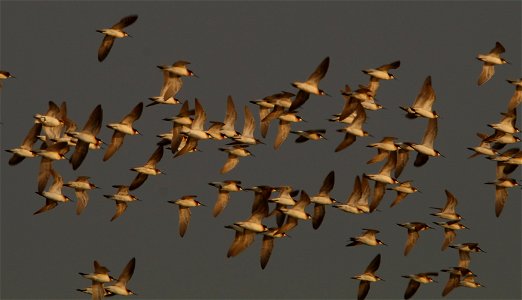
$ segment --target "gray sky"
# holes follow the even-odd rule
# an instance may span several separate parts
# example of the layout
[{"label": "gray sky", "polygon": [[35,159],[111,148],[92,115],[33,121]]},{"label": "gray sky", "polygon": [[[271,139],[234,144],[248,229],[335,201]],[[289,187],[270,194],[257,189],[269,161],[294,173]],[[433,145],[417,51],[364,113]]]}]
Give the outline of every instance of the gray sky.
[{"label": "gray sky", "polygon": [[[479,145],[475,132],[493,132],[485,125],[499,120],[514,90],[504,79],[521,77],[521,5],[520,1],[489,2],[284,2],[90,2],[29,2],[1,1],[1,69],[10,71],[18,78],[5,81],[1,92],[2,150],[18,146],[33,123],[32,115],[47,111],[47,101],[67,101],[69,115],[81,127],[96,104],[103,106],[103,126],[100,137],[108,143],[113,132],[104,125],[119,120],[139,102],[158,94],[163,78],[156,65],[187,59],[200,78],[187,78],[178,98],[201,101],[209,120],[223,121],[227,95],[232,95],[239,115],[235,129],[243,128],[243,107],[248,104],[257,117],[257,108],[247,102],[284,90],[295,92],[289,83],[306,79],[323,58],[330,55],[330,67],[320,86],[334,97],[311,96],[299,113],[308,122],[295,125],[295,129],[327,128],[327,140],[296,145],[291,135],[278,152],[272,148],[277,126],[272,125],[264,144],[250,148],[256,156],[243,159],[236,168],[224,176],[218,173],[227,156],[216,149],[225,143],[206,140],[199,145],[203,152],[172,159],[167,151],[158,166],[168,174],[149,178],[134,194],[144,201],[131,203],[123,216],[111,223],[115,203],[101,195],[113,193],[112,184],[129,184],[136,174],[127,169],[143,164],[155,149],[156,135],[169,130],[170,124],[160,119],[176,114],[180,106],[154,106],[146,109],[135,126],[144,136],[127,136],[123,146],[108,162],[102,162],[103,151],[91,152],[76,172],[64,161],[53,164],[67,181],[86,174],[102,189],[91,192],[89,205],[81,216],[74,215],[75,203],[67,203],[39,216],[32,215],[45,201],[35,193],[39,159],[27,160],[14,167],[7,166],[9,155],[2,151],[1,183],[1,298],[48,299],[87,298],[74,290],[90,284],[76,273],[92,271],[92,260],[97,259],[117,276],[131,257],[137,257],[136,271],[128,287],[139,294],[134,298],[356,298],[358,282],[349,278],[362,272],[377,253],[383,255],[378,274],[387,281],[372,284],[368,299],[401,298],[408,282],[401,275],[439,270],[458,264],[457,250],[440,251],[444,230],[422,232],[419,242],[406,258],[402,254],[407,232],[394,223],[411,221],[434,222],[429,206],[443,206],[447,188],[460,200],[457,209],[471,230],[458,233],[456,242],[478,242],[487,253],[473,254],[470,267],[487,288],[474,290],[462,288],[454,290],[447,298],[516,299],[521,298],[520,189],[511,189],[509,199],[500,218],[494,216],[494,187],[482,183],[494,180],[495,164],[483,158],[465,159],[471,152],[465,148]],[[255,185],[290,185],[314,195],[330,169],[337,173],[333,196],[343,202],[351,191],[355,175],[378,172],[383,164],[365,165],[376,152],[364,146],[390,135],[403,141],[420,142],[427,123],[426,119],[407,120],[398,106],[411,105],[427,75],[431,75],[437,98],[434,107],[439,114],[439,133],[434,146],[447,157],[432,159],[424,166],[416,169],[411,162],[398,180],[411,180],[423,192],[414,194],[392,209],[388,207],[396,193],[387,192],[377,213],[360,216],[346,214],[328,207],[323,225],[315,231],[304,221],[291,232],[292,238],[277,240],[270,262],[264,271],[259,266],[260,239],[237,257],[227,259],[226,252],[235,234],[224,226],[248,218],[253,195],[249,192],[232,194],[228,208],[215,219],[210,214],[218,192],[206,183],[226,179],[242,180],[244,187]],[[360,70],[399,60],[402,66],[393,72],[399,80],[382,82],[377,98],[387,109],[370,113],[365,127],[374,137],[361,138],[345,151],[333,153],[343,134],[334,131],[342,126],[325,121],[332,114],[340,112],[344,101],[338,91],[346,84],[354,87],[369,80]],[[140,15],[136,23],[126,29],[134,38],[117,40],[107,59],[100,64],[95,57],[103,36],[94,30],[108,27],[130,13]],[[489,51],[498,40],[508,49],[503,56],[512,64],[497,67],[494,78],[479,88],[476,83],[482,64],[474,56]],[[194,193],[207,207],[193,209],[191,222],[183,240],[178,234],[177,208],[166,201]],[[390,246],[345,248],[346,241],[368,227],[382,230],[378,237]],[[439,298],[448,275],[442,273],[437,283],[420,287],[415,299]],[[520,168],[513,176],[520,180]],[[72,190],[63,190],[73,198]]]}]

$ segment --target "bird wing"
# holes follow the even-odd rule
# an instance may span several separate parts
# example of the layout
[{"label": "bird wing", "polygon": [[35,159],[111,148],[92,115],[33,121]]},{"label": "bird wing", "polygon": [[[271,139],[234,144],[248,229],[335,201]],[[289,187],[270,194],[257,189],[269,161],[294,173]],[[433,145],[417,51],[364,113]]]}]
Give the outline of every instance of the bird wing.
[{"label": "bird wing", "polygon": [[181,237],[183,237],[187,229],[190,219],[191,213],[189,208],[187,207],[178,206],[179,208],[179,233]]},{"label": "bird wing", "polygon": [[125,133],[115,130],[112,137],[111,142],[104,155],[103,160],[104,161],[106,161],[111,158],[114,153],[119,149],[123,142],[125,135]]}]

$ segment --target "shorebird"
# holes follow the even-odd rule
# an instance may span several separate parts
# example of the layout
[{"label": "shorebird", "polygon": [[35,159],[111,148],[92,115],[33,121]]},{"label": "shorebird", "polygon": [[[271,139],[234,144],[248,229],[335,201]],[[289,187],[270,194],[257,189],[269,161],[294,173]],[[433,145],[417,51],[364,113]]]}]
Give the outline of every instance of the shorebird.
[{"label": "shorebird", "polygon": [[110,28],[95,30],[98,32],[104,34],[104,38],[98,50],[98,60],[101,62],[106,58],[110,51],[114,43],[115,38],[122,38],[130,36],[129,34],[123,31],[124,28],[133,24],[137,20],[138,16],[136,15],[131,15],[123,18],[117,23]]},{"label": "shorebird", "polygon": [[445,193],[447,197],[447,200],[445,205],[443,209],[439,208],[431,207],[434,209],[440,210],[440,211],[436,213],[432,213],[431,215],[450,220],[461,220],[462,216],[454,211],[458,203],[457,199],[452,193],[445,189]]},{"label": "shorebird", "polygon": [[364,108],[357,102],[357,106],[356,111],[357,115],[351,125],[346,127],[342,129],[338,129],[337,132],[345,132],[345,136],[343,140],[335,149],[335,152],[338,152],[346,148],[355,142],[357,136],[362,137],[370,135],[368,132],[364,131],[362,127],[366,120],[366,114]]},{"label": "shorebird", "polygon": [[249,106],[244,106],[244,124],[242,133],[238,135],[231,137],[235,140],[231,144],[244,144],[251,145],[262,144],[262,142],[254,137],[255,124],[255,120],[252,113],[248,107]]},{"label": "shorebird", "polygon": [[441,248],[442,251],[446,249],[453,242],[456,237],[456,233],[455,230],[468,229],[470,229],[464,225],[460,223],[460,220],[449,220],[451,221],[443,222],[432,222],[435,224],[440,226],[444,228],[445,231],[444,236],[444,240],[442,245]]},{"label": "shorebird", "polygon": [[213,210],[213,216],[216,217],[220,214],[227,205],[230,198],[230,192],[237,192],[243,190],[241,186],[241,181],[233,180],[227,180],[220,182],[211,182],[207,184],[218,188],[218,196],[215,204]]},{"label": "shorebird", "polygon": [[404,252],[404,256],[407,256],[416,243],[416,242],[419,237],[419,232],[424,230],[433,229],[433,228],[426,224],[421,222],[409,222],[407,223],[397,223],[397,225],[406,228],[408,231],[408,237],[405,245]]},{"label": "shorebird", "polygon": [[275,188],[271,186],[262,185],[258,185],[260,186],[255,186],[243,189],[245,190],[254,191],[254,200],[252,206],[251,212],[253,213],[257,211],[260,211],[265,212],[266,216],[264,217],[268,216],[268,212],[269,208],[268,205],[268,201],[270,197],[272,192],[276,191],[276,188]]},{"label": "shorebird", "polygon": [[232,147],[226,148],[219,148],[219,150],[228,153],[228,155],[227,160],[223,166],[220,171],[221,174],[227,173],[236,167],[239,162],[239,158],[242,157],[252,156],[253,154],[248,150],[247,149],[248,145],[233,145]]},{"label": "shorebird", "polygon": [[135,268],[136,259],[132,258],[125,267],[122,271],[115,284],[105,287],[106,290],[114,294],[123,296],[136,295],[136,294],[127,288],[127,283],[131,278],[134,272]]},{"label": "shorebird", "polygon": [[389,152],[387,161],[383,166],[378,174],[364,174],[364,178],[365,177],[371,180],[375,181],[375,183],[372,200],[370,204],[370,212],[373,212],[377,208],[385,193],[387,184],[395,184],[399,183],[398,180],[392,177],[391,173],[395,167],[397,162],[397,152]]},{"label": "shorebird", "polygon": [[419,117],[419,116],[432,119],[433,118],[438,118],[438,114],[432,110],[432,106],[435,101],[436,96],[433,87],[432,88],[431,76],[428,76],[425,80],[422,87],[413,104],[411,107],[399,107],[407,112],[406,117],[412,119]]},{"label": "shorebird", "polygon": [[476,275],[467,275],[460,279],[458,286],[464,286],[462,287],[472,288],[485,287],[485,286],[475,281],[475,279]]},{"label": "shorebird", "polygon": [[508,198],[508,193],[507,188],[511,188],[519,185],[515,179],[506,177],[504,170],[509,166],[506,162],[497,161],[496,176],[496,180],[493,182],[486,182],[486,184],[491,184],[495,185],[495,216],[499,217]]},{"label": "shorebird", "polygon": [[219,133],[223,136],[229,138],[235,138],[240,136],[240,133],[235,130],[235,123],[237,118],[237,114],[233,100],[232,96],[229,95],[227,98],[227,105],[226,114],[224,120],[222,124],[219,128]]},{"label": "shorebird", "polygon": [[61,129],[63,128],[64,122],[60,108],[57,104],[52,101],[48,101],[48,110],[44,115],[40,114],[36,114],[32,117],[35,119],[35,123],[41,123],[46,136],[50,139],[56,139],[60,138]]},{"label": "shorebird", "polygon": [[162,120],[171,121],[173,126],[171,132],[170,140],[171,142],[171,150],[174,155],[177,152],[182,140],[186,136],[181,134],[182,131],[187,131],[190,127],[193,121],[194,120],[190,117],[195,113],[189,109],[188,101],[184,101],[182,105],[178,114],[174,117],[169,118],[165,118]]},{"label": "shorebird", "polygon": [[314,229],[318,229],[323,221],[325,214],[325,205],[330,205],[336,202],[330,195],[330,193],[334,186],[335,180],[335,175],[334,171],[330,171],[327,175],[323,181],[322,185],[318,194],[310,197],[310,201],[314,204],[314,211],[312,219],[312,225]]},{"label": "shorebird", "polygon": [[318,88],[319,81],[325,76],[329,66],[329,57],[326,57],[318,66],[313,73],[309,76],[305,82],[293,82],[291,85],[299,89],[297,94],[288,111],[294,111],[308,100],[310,94],[321,95],[329,95],[322,90]]},{"label": "shorebird", "polygon": [[397,193],[397,195],[393,202],[390,205],[391,208],[399,203],[409,195],[416,192],[419,192],[419,190],[411,185],[411,181],[403,181],[405,182],[401,182],[398,186],[395,186],[391,188],[386,188],[389,190],[395,190]]},{"label": "shorebird", "polygon": [[305,208],[311,203],[310,198],[307,193],[302,190],[301,189],[301,193],[299,201],[291,208],[284,206],[279,208],[280,211],[287,215],[287,220],[285,224],[278,229],[278,233],[287,232],[294,228],[298,223],[299,219],[303,220],[307,220],[312,219],[312,216],[305,211]]},{"label": "shorebird", "polygon": [[134,190],[141,186],[145,181],[149,175],[153,175],[164,174],[162,171],[156,168],[157,163],[161,160],[164,150],[161,144],[153,153],[148,160],[143,166],[131,168],[130,170],[138,172],[137,176],[133,180],[129,187],[129,190]]},{"label": "shorebird", "polygon": [[456,249],[459,251],[459,267],[468,268],[469,268],[470,260],[470,252],[485,252],[478,245],[478,243],[463,243],[461,244],[449,245],[449,247]]},{"label": "shorebird", "polygon": [[86,176],[79,176],[76,180],[65,183],[64,186],[72,188],[75,190],[75,194],[77,199],[76,214],[80,215],[88,204],[89,198],[87,191],[92,189],[99,188],[94,184],[88,181],[90,177]]},{"label": "shorebird", "polygon": [[167,202],[178,205],[179,211],[179,233],[182,238],[186,231],[190,221],[191,212],[190,211],[190,207],[204,206],[205,205],[195,199],[198,196],[194,195],[187,195],[175,200],[170,200]]},{"label": "shorebird", "polygon": [[370,69],[362,70],[362,72],[374,78],[376,78],[382,80],[388,80],[395,79],[394,75],[388,72],[388,70],[392,69],[396,69],[400,67],[400,60],[398,60],[391,63],[383,65],[379,67],[372,69]]},{"label": "shorebird", "polygon": [[248,220],[235,222],[232,226],[227,226],[227,228],[231,228],[236,230],[235,237],[227,253],[227,257],[232,257],[236,256],[252,244],[257,233],[263,233],[268,231],[268,227],[260,223],[267,213],[262,210],[252,212],[252,214]]},{"label": "shorebird", "polygon": [[[291,106],[292,98],[295,94],[284,91],[263,98],[259,100],[250,101],[250,103],[256,104],[259,108],[260,131],[263,138],[265,138],[268,132],[270,122],[276,119],[278,115],[280,115],[279,111],[283,111]],[[269,117],[269,115],[273,115]]]},{"label": "shorebird", "polygon": [[397,138],[387,136],[389,137],[384,137],[380,142],[368,144],[367,147],[373,148],[377,148],[378,152],[373,158],[368,161],[367,160],[367,164],[371,164],[382,161],[382,160],[386,159],[391,151],[396,151],[400,148],[399,147],[395,142]]},{"label": "shorebird", "polygon": [[333,204],[334,207],[346,212],[356,214],[368,213],[369,211],[368,199],[370,195],[370,187],[368,183],[368,179],[363,176],[362,180],[356,175],[353,190],[349,197],[347,198],[346,203],[342,204]]},{"label": "shorebird", "polygon": [[271,212],[269,216],[275,216],[277,225],[280,227],[283,225],[286,215],[281,211],[281,207],[294,206],[297,202],[292,198],[298,195],[299,190],[295,190],[290,186],[281,186],[276,188],[276,192],[277,191],[281,192],[278,196],[270,199],[267,201],[273,202],[277,204],[275,209]]},{"label": "shorebird", "polygon": [[199,140],[205,140],[211,138],[210,134],[206,131],[204,129],[206,118],[206,114],[202,106],[197,98],[195,100],[195,113],[194,120],[191,122],[190,127],[182,126],[180,132],[189,137],[184,147],[175,154],[174,157],[177,157],[189,152],[196,148]]},{"label": "shorebird", "polygon": [[507,80],[508,83],[515,85],[515,90],[513,95],[508,103],[508,111],[511,111],[517,108],[522,102],[522,78],[518,78],[520,79],[512,80]]},{"label": "shorebird", "polygon": [[423,284],[434,282],[433,278],[429,276],[438,276],[438,272],[427,272],[425,273],[421,273],[406,275],[404,275],[401,277],[410,279],[404,295],[404,299],[410,299],[416,292],[420,286],[421,282]]},{"label": "shorebird", "polygon": [[301,117],[297,115],[297,112],[293,111],[283,112],[281,107],[280,113],[277,117],[279,120],[279,124],[277,134],[274,141],[274,149],[279,149],[282,144],[286,139],[291,130],[291,124],[304,121]]},{"label": "shorebird", "polygon": [[273,250],[274,244],[276,238],[288,237],[288,235],[284,232],[280,232],[280,228],[276,227],[274,228],[270,228],[265,232],[263,232],[263,239],[261,249],[260,260],[261,268],[264,270],[269,260]]},{"label": "shorebird", "polygon": [[52,144],[48,146],[45,141],[41,146],[40,150],[35,151],[41,158],[37,182],[38,182],[38,192],[43,192],[53,169],[52,165],[52,161],[66,159],[65,154],[69,151],[69,147],[67,142],[59,142]]},{"label": "shorebird", "polygon": [[10,72],[2,70],[0,70],[0,90],[1,90],[3,86],[3,82],[5,79],[12,78],[17,78],[10,73]]},{"label": "shorebird", "polygon": [[322,139],[326,139],[324,136],[326,132],[326,129],[316,129],[314,130],[307,130],[303,131],[299,130],[295,131],[291,131],[289,132],[297,135],[299,135],[298,136],[295,141],[297,143],[303,143],[309,140],[313,140],[314,141]]},{"label": "shorebird", "polygon": [[98,261],[94,260],[94,273],[85,273],[79,272],[80,275],[87,279],[91,279],[91,287],[86,289],[78,290],[92,295],[92,300],[97,299],[95,300],[101,299],[109,294],[105,289],[103,285],[104,283],[108,283],[116,279],[109,275],[109,269],[104,266],[100,265]]},{"label": "shorebird", "polygon": [[89,148],[89,144],[92,144],[96,146],[101,145],[102,141],[95,136],[99,133],[101,127],[103,111],[101,105],[97,105],[90,115],[82,131],[78,132],[74,131],[68,132],[66,134],[77,139],[75,150],[70,159],[73,169],[76,170],[81,164],[85,158],[87,154]]},{"label": "shorebird", "polygon": [[112,155],[122,146],[125,135],[135,135],[140,134],[139,131],[132,127],[133,123],[141,116],[143,109],[143,102],[141,102],[135,106],[132,111],[128,114],[118,123],[111,123],[107,125],[107,127],[114,130],[113,137],[112,135],[111,143],[107,149],[103,158],[103,161],[105,161],[112,157]]},{"label": "shorebird", "polygon": [[365,270],[363,274],[352,277],[354,279],[360,280],[357,297],[358,300],[364,300],[369,292],[371,282],[375,282],[383,279],[376,275],[375,273],[379,267],[381,258],[379,253],[370,263]]},{"label": "shorebird", "polygon": [[127,203],[139,200],[136,196],[129,194],[129,187],[124,185],[113,185],[113,187],[118,189],[116,193],[112,195],[104,195],[105,198],[109,198],[110,199],[115,200],[116,207],[116,211],[110,221],[113,221],[124,213],[128,205]]},{"label": "shorebird", "polygon": [[39,195],[45,198],[46,202],[44,206],[32,214],[34,215],[42,213],[50,210],[56,207],[59,203],[63,203],[71,201],[67,196],[63,195],[62,191],[63,183],[63,179],[61,175],[54,170],[50,170],[54,180],[48,191],[36,192]]},{"label": "shorebird", "polygon": [[454,288],[459,286],[459,284],[461,277],[465,276],[474,275],[472,271],[466,268],[460,267],[453,267],[449,269],[443,269],[440,271],[449,273],[449,278],[443,290],[442,295],[444,297],[450,293]]},{"label": "shorebird", "polygon": [[437,135],[438,129],[437,118],[429,118],[428,125],[424,134],[423,139],[421,144],[409,143],[403,143],[412,148],[417,152],[417,156],[414,162],[414,166],[419,167],[423,165],[428,161],[429,157],[435,157],[442,156],[441,153],[433,148],[434,141]]},{"label": "shorebird", "polygon": [[183,85],[182,77],[197,77],[194,72],[187,68],[190,63],[191,62],[180,60],[170,65],[164,65],[156,66],[162,71],[163,75],[163,82],[162,87],[160,91],[160,96],[156,97],[151,97],[156,101],[146,106],[163,103],[164,104],[177,104],[180,102],[175,97],[181,89]]},{"label": "shorebird", "polygon": [[42,123],[35,123],[31,128],[19,147],[5,150],[8,152],[13,154],[9,160],[8,165],[16,165],[23,161],[26,158],[33,158],[37,156],[37,152],[31,149],[38,138],[36,137],[40,134],[42,127]]},{"label": "shorebird", "polygon": [[479,146],[473,147],[468,147],[469,151],[470,150],[475,152],[467,158],[473,158],[480,155],[493,156],[498,155],[498,151],[497,151],[491,147],[491,143],[484,140],[486,140],[488,136],[485,134],[481,133],[477,133],[477,135],[481,140],[481,144],[480,142]]},{"label": "shorebird", "polygon": [[477,82],[479,86],[490,80],[493,76],[495,72],[494,67],[495,65],[499,65],[509,63],[505,59],[500,57],[500,54],[504,53],[505,49],[502,44],[497,41],[494,48],[487,54],[479,54],[476,58],[481,61],[484,62],[481,73]]},{"label": "shorebird", "polygon": [[498,130],[503,132],[513,134],[521,131],[516,127],[516,122],[517,118],[516,109],[511,110],[505,113],[500,114],[504,116],[503,117],[499,123],[488,124],[488,126],[496,130]]},{"label": "shorebird", "polygon": [[376,234],[380,232],[379,230],[371,229],[367,229],[365,228],[363,233],[359,236],[350,238],[351,243],[347,244],[346,246],[348,247],[360,245],[364,244],[370,246],[386,245],[385,243],[380,240],[376,238]]}]

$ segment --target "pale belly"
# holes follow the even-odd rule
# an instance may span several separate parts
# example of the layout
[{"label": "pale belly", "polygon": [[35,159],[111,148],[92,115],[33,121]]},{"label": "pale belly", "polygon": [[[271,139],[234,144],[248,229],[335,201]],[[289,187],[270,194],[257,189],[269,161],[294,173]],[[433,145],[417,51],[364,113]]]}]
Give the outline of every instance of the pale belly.
[{"label": "pale belly", "polygon": [[44,197],[50,200],[58,202],[67,202],[68,200],[63,194],[59,193],[50,192],[44,191],[42,194]]},{"label": "pale belly", "polygon": [[130,126],[117,123],[107,124],[108,127],[120,132],[130,135],[134,135],[135,134],[134,129]]}]

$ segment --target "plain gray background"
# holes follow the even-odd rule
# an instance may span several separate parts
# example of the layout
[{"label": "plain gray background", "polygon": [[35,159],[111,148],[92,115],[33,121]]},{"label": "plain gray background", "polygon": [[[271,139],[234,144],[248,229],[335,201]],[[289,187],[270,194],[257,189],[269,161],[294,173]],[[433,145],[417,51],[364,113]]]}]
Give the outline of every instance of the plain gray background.
[{"label": "plain gray background", "polygon": [[[65,160],[53,164],[67,181],[86,174],[102,189],[90,192],[90,203],[81,216],[74,215],[75,203],[67,203],[39,216],[32,215],[45,201],[35,193],[39,159],[27,160],[14,167],[8,166],[9,153],[1,152],[1,297],[27,299],[88,298],[74,290],[90,284],[76,272],[91,272],[93,259],[97,259],[117,277],[131,257],[137,257],[136,271],[128,287],[137,293],[136,299],[167,298],[355,298],[359,282],[349,277],[362,273],[375,254],[382,253],[382,263],[377,273],[387,281],[372,284],[368,298],[401,299],[408,281],[400,275],[438,270],[458,264],[458,255],[454,248],[441,252],[443,229],[424,232],[407,258],[402,255],[407,231],[394,223],[413,221],[434,222],[429,206],[443,206],[447,188],[460,200],[457,209],[471,230],[458,232],[456,242],[478,242],[487,253],[472,254],[470,267],[487,289],[455,289],[447,298],[517,299],[521,298],[520,189],[511,189],[509,199],[500,218],[494,216],[494,187],[483,183],[495,179],[495,164],[481,157],[468,160],[469,148],[479,144],[475,132],[493,132],[485,125],[499,120],[514,90],[504,79],[521,77],[521,5],[520,1],[402,2],[174,2],[29,2],[1,1],[1,69],[10,71],[18,78],[6,80],[1,95],[1,149],[17,147],[32,125],[34,113],[45,113],[48,101],[67,101],[70,116],[81,128],[94,107],[101,103],[104,111],[101,138],[108,143],[113,132],[104,125],[120,120],[135,104],[159,93],[163,78],[156,65],[187,59],[200,78],[187,78],[178,98],[201,101],[210,120],[223,121],[227,95],[232,95],[239,115],[235,129],[242,130],[243,107],[247,104],[257,117],[257,108],[247,102],[284,90],[295,92],[289,82],[305,80],[323,58],[330,55],[330,67],[320,86],[334,97],[312,96],[299,112],[308,122],[295,125],[295,129],[326,128],[328,140],[295,145],[292,134],[277,152],[272,147],[277,125],[272,124],[265,144],[250,148],[256,156],[243,159],[235,169],[224,176],[218,173],[227,155],[217,150],[224,142],[206,141],[200,143],[201,152],[173,159],[167,151],[158,166],[168,174],[149,178],[134,194],[144,201],[131,203],[123,216],[111,223],[115,203],[101,195],[113,193],[112,184],[129,184],[136,174],[128,169],[143,164],[156,147],[156,134],[167,132],[171,124],[160,119],[176,114],[180,106],[154,106],[145,110],[135,126],[144,136],[126,136],[123,147],[107,162],[102,162],[103,151],[90,152],[80,168],[74,172]],[[412,195],[392,209],[388,207],[396,193],[387,192],[377,213],[359,216],[344,213],[328,207],[322,227],[315,231],[309,222],[302,222],[290,233],[292,238],[278,240],[266,270],[259,268],[260,238],[240,256],[228,259],[225,255],[235,233],[222,227],[249,217],[252,192],[233,193],[228,208],[215,219],[210,214],[218,191],[206,183],[226,179],[241,180],[246,187],[254,185],[289,185],[315,194],[329,170],[337,172],[333,196],[343,202],[350,193],[355,175],[378,172],[383,164],[365,165],[376,152],[364,146],[385,136],[396,136],[402,141],[420,142],[427,123],[425,119],[407,120],[398,107],[412,104],[426,76],[430,74],[437,97],[434,107],[441,117],[435,147],[447,157],[432,159],[420,169],[410,163],[398,180],[411,180],[423,192]],[[344,106],[339,90],[346,84],[354,87],[369,80],[360,70],[379,66],[400,59],[401,67],[393,72],[399,80],[382,82],[376,98],[387,109],[369,113],[365,129],[372,134],[339,153],[332,151],[344,136],[334,130],[343,127],[325,120]],[[134,37],[118,40],[106,60],[100,64],[95,57],[103,36],[94,30],[108,27],[129,14],[138,14],[140,19],[126,30]],[[508,49],[503,56],[512,63],[498,67],[492,80],[479,88],[476,83],[482,64],[474,56],[489,51],[498,40]],[[193,209],[191,222],[184,238],[178,236],[177,209],[166,201],[194,193],[207,207]],[[365,246],[345,248],[346,241],[368,227],[382,230],[378,237],[390,246],[374,248]],[[439,299],[448,275],[442,273],[437,283],[420,286],[416,299]],[[512,175],[520,180],[520,168]],[[63,189],[72,198],[72,189]]]}]

